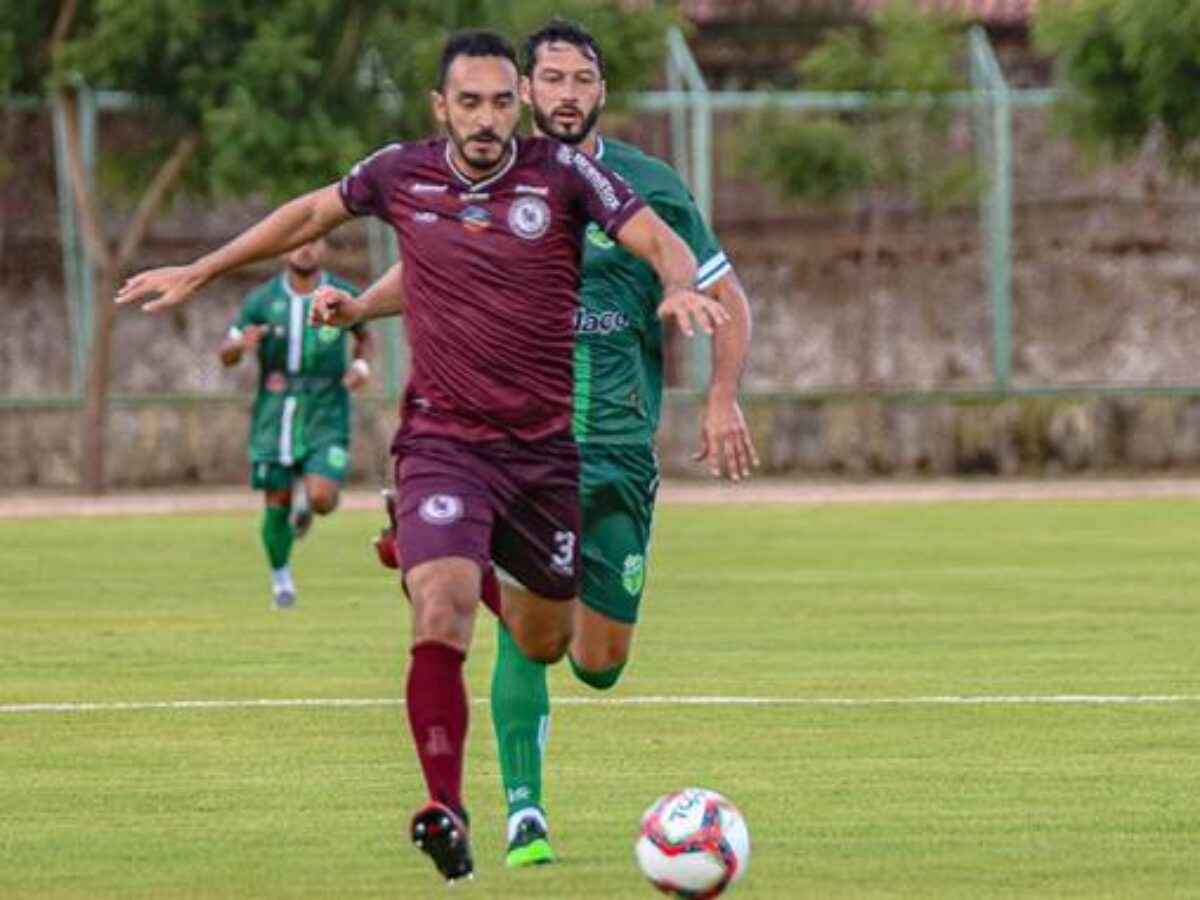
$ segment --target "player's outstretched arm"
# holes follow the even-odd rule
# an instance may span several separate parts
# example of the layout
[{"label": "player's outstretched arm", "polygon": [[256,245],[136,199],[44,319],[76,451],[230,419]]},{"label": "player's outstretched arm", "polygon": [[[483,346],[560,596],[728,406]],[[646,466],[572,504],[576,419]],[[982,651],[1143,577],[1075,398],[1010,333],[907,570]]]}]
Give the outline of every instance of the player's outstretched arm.
[{"label": "player's outstretched arm", "polygon": [[663,299],[658,308],[658,316],[664,320],[674,317],[683,333],[689,337],[694,336],[697,325],[705,334],[710,335],[727,321],[728,315],[720,304],[694,290],[697,271],[695,256],[685,242],[649,207],[645,207],[629,218],[615,235],[619,243],[627,250],[643,259],[653,267],[663,287]]},{"label": "player's outstretched arm", "polygon": [[279,255],[322,236],[352,217],[339,196],[338,186],[334,184],[294,199],[278,208],[264,219],[221,247],[188,265],[148,270],[132,277],[119,290],[115,301],[120,304],[144,304],[145,311],[154,312],[186,302],[199,290],[219,276],[253,262]]},{"label": "player's outstretched arm", "polygon": [[752,469],[760,463],[739,402],[739,385],[748,350],[751,328],[751,319],[749,305],[741,283],[734,272],[730,271],[707,289],[727,313],[729,319],[713,338],[713,364],[709,383],[707,401],[700,433],[700,447],[692,459],[707,464],[710,472],[715,477],[725,476],[736,482],[750,477]]},{"label": "player's outstretched arm", "polygon": [[218,351],[219,358],[223,366],[227,368],[235,365],[241,360],[244,353],[255,351],[268,330],[268,326],[261,324],[251,324],[242,329],[234,329],[225,339]]},{"label": "player's outstretched arm", "polygon": [[361,322],[404,314],[405,306],[402,284],[402,263],[398,262],[357,297],[330,285],[321,286],[314,294],[312,317],[313,323],[331,325],[345,328]]}]

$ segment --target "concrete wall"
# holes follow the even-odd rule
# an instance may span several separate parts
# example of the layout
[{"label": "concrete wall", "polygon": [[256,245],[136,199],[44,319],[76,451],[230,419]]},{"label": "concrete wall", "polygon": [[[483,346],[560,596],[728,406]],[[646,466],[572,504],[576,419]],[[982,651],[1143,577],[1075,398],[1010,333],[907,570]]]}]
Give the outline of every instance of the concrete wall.
[{"label": "concrete wall", "polygon": [[[1085,394],[1076,397],[943,399],[902,397],[846,396],[803,399],[762,398],[748,400],[747,411],[763,464],[763,474],[823,476],[936,476],[990,474],[1034,476],[1070,473],[1121,473],[1200,469],[1200,397],[1105,397]],[[247,403],[240,400],[116,409],[111,419],[108,479],[113,488],[242,483],[247,477],[245,450]],[[5,410],[0,419],[0,489],[73,486],[78,448],[74,413],[68,409]],[[391,476],[388,447],[397,416],[392,402],[368,397],[356,407],[352,482],[385,485]],[[704,474],[688,459],[696,447],[700,412],[694,402],[680,400],[668,405],[659,453],[664,471],[673,476]]]}]

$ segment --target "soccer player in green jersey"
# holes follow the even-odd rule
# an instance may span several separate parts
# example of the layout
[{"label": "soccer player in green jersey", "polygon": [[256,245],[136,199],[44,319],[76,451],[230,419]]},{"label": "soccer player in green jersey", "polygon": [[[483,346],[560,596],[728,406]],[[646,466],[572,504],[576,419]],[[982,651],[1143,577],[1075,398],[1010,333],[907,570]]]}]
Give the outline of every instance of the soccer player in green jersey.
[{"label": "soccer player in green jersey", "polygon": [[[642,595],[658,475],[653,443],[660,418],[663,383],[663,337],[655,311],[663,291],[653,272],[592,227],[585,246],[576,334],[574,432],[582,457],[583,582],[579,615],[568,659],[575,676],[594,689],[608,690],[617,683],[628,660]],[[595,40],[583,28],[554,19],[525,40],[522,97],[531,110],[536,131],[588,152],[624,178],[689,246],[698,261],[697,288],[719,301],[730,318],[713,336],[713,367],[696,459],[706,462],[712,474],[741,481],[758,461],[738,400],[738,387],[751,327],[747,300],[730,264],[675,170],[627,143],[600,137],[597,127],[605,99],[604,57]],[[552,860],[541,793],[542,761],[550,719],[545,668],[522,657],[501,623],[492,682],[492,712],[509,815],[507,864],[516,867]]]},{"label": "soccer player in green jersey", "polygon": [[296,589],[289,561],[293,540],[306,533],[312,514],[326,515],[335,509],[348,468],[350,439],[350,392],[360,389],[368,380],[372,338],[361,323],[348,331],[353,336],[353,361],[347,364],[346,330],[310,324],[313,291],[323,285],[332,285],[353,294],[357,288],[322,269],[327,243],[321,238],[296,248],[287,257],[284,271],[250,293],[243,301],[237,319],[218,351],[223,366],[233,367],[250,351],[258,355],[259,375],[249,441],[252,487],[264,493],[265,505],[261,534],[271,569],[274,609],[287,609],[295,603]]},{"label": "soccer player in green jersey", "polygon": [[[568,656],[574,675],[593,688],[607,690],[617,684],[628,659],[642,594],[658,474],[653,442],[660,416],[663,381],[662,330],[655,311],[663,293],[653,270],[614,244],[593,224],[585,241],[579,313],[576,322],[574,435],[582,453],[582,599]],[[713,367],[696,459],[707,464],[712,475],[743,481],[758,461],[738,400],[738,385],[749,341],[750,317],[746,298],[734,271],[681,180],[671,167],[624,142],[602,139],[596,129],[605,99],[603,55],[591,35],[573,24],[554,19],[526,40],[522,98],[531,108],[536,132],[582,149],[622,176],[689,246],[699,263],[697,288],[718,300],[729,316],[713,337]],[[508,813],[508,866],[520,867],[553,861],[542,797],[542,770],[550,717],[546,667],[525,658],[501,622],[490,698]],[[404,305],[398,264],[356,299],[331,291],[317,293],[328,320],[347,323],[402,313]],[[381,540],[381,559],[390,566],[390,540]]]}]

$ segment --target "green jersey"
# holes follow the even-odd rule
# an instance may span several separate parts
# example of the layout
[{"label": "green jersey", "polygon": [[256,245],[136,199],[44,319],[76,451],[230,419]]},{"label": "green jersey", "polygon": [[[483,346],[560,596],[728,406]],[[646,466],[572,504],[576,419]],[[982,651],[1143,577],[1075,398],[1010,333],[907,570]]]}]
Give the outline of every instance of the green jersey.
[{"label": "green jersey", "polygon": [[[333,444],[346,449],[349,444],[350,414],[349,393],[342,383],[347,367],[346,334],[341,328],[311,325],[312,295],[301,295],[292,289],[283,273],[251,292],[244,301],[230,336],[235,336],[252,324],[269,327],[258,346],[259,378],[252,419],[249,453],[253,463],[265,462],[291,466],[302,462],[310,452]],[[323,271],[320,283],[330,284],[356,295],[359,290],[347,282]]]},{"label": "green jersey", "polygon": [[[576,320],[574,434],[580,443],[649,444],[653,439],[660,417],[663,377],[663,335],[655,310],[661,301],[661,286],[651,266],[613,243],[594,222],[587,229],[581,275],[580,307]],[[697,288],[702,290],[714,284],[731,269],[717,241],[676,172],[665,163],[622,141],[600,140],[595,157],[622,177],[690,247],[698,262]]]}]

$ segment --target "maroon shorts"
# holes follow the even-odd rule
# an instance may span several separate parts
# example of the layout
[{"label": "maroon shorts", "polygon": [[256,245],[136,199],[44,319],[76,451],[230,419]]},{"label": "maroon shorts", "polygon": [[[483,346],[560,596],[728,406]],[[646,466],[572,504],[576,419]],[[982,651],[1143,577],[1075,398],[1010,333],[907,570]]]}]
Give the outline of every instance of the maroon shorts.
[{"label": "maroon shorts", "polygon": [[491,560],[536,596],[567,600],[578,595],[580,574],[579,539],[581,523],[578,447],[567,436],[528,443],[509,440],[470,442],[450,438],[413,434],[400,430],[393,444],[398,501],[397,546],[401,569],[408,570],[424,562],[447,557],[469,558],[486,567]]}]

